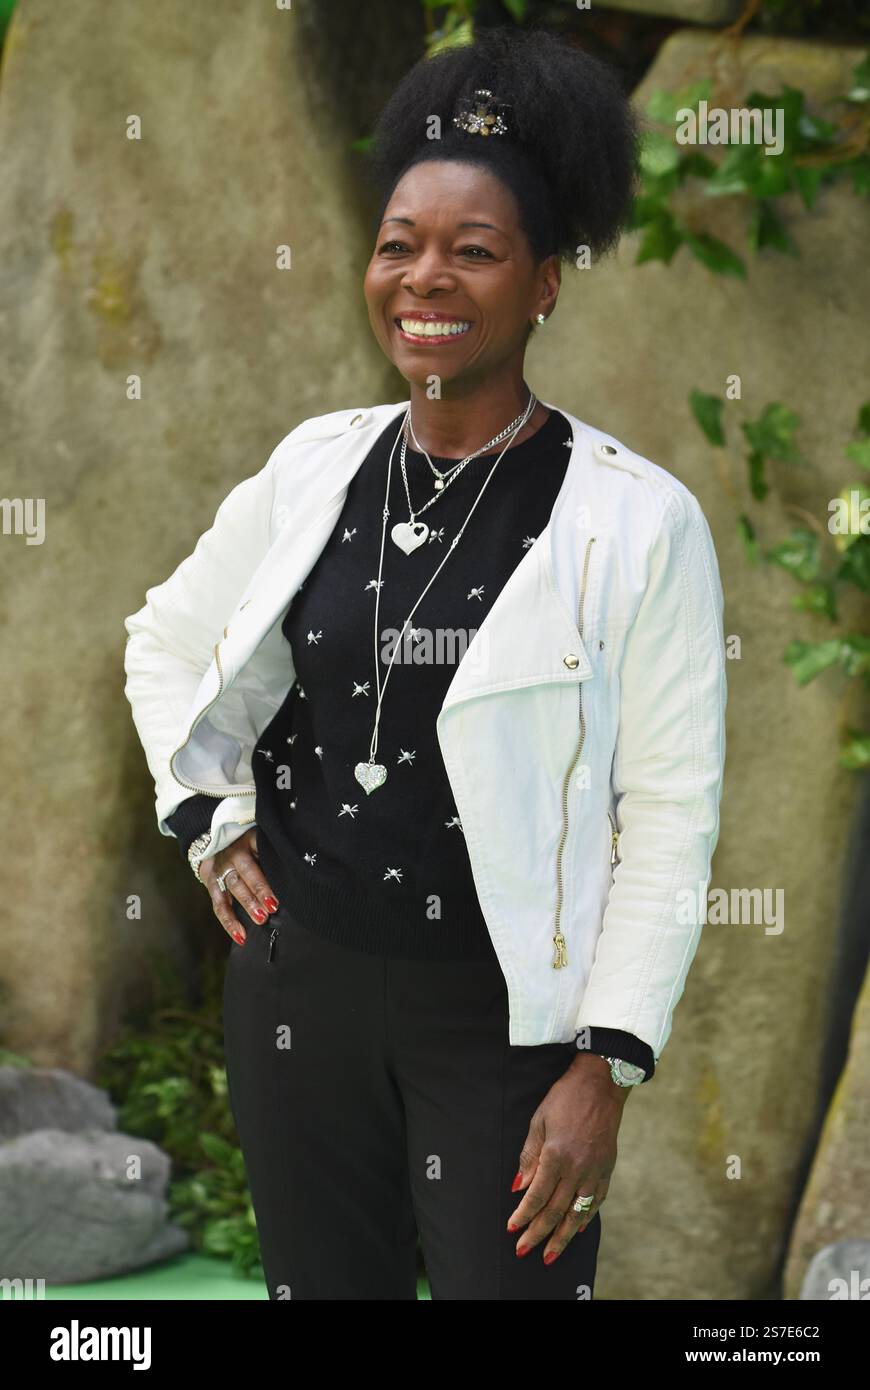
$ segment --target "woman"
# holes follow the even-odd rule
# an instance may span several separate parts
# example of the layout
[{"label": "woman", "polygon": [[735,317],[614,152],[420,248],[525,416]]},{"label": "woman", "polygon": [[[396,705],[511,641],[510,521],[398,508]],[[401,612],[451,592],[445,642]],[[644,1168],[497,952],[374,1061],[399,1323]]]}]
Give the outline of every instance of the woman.
[{"label": "woman", "polygon": [[127,621],[126,691],[156,785],[159,830],[177,836],[233,944],[227,964],[224,1023],[230,1097],[247,1169],[270,1298],[413,1299],[418,1232],[434,1299],[589,1299],[620,1121],[631,1086],[652,1078],[696,946],[718,824],[725,695],[721,588],[710,534],[695,497],[666,471],[528,390],[522,364],[530,333],[555,310],[562,263],[614,247],[631,200],[637,130],[615,79],[596,61],[542,32],[507,29],[417,64],[397,88],[376,126],[373,166],[381,197],[365,292],[374,338],[409,383],[410,401],[312,416],[281,441],[262,470],[233,489],[193,552]]}]

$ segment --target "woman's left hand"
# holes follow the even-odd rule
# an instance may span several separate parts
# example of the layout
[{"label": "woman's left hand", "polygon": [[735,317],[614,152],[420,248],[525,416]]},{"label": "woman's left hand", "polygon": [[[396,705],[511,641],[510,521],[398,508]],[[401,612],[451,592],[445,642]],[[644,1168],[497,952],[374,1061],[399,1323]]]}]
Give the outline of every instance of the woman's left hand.
[{"label": "woman's left hand", "polygon": [[[632,1088],[617,1086],[611,1079],[609,1062],[595,1053],[579,1053],[565,1074],[553,1085],[532,1117],[522,1153],[514,1190],[526,1192],[507,1225],[510,1232],[528,1226],[517,1242],[517,1255],[526,1254],[545,1239],[544,1263],[551,1263],[596,1214],[606,1196],[617,1155],[617,1135],[627,1095]],[[594,1194],[595,1200],[590,1210],[579,1214],[572,1209],[577,1195]]]}]

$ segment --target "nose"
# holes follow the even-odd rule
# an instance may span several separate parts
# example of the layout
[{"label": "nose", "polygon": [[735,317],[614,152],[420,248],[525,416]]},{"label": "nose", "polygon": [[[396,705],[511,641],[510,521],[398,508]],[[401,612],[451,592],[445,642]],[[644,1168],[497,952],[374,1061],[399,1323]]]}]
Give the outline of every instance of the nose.
[{"label": "nose", "polygon": [[434,289],[454,290],[456,282],[452,270],[436,246],[422,252],[405,269],[401,282],[403,290],[407,290],[409,294],[422,298],[428,297]]}]

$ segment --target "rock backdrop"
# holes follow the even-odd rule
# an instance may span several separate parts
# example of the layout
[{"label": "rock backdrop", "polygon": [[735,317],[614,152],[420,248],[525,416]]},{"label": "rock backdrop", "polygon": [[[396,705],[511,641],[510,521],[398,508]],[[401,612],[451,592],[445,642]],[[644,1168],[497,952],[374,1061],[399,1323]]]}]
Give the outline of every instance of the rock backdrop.
[{"label": "rock backdrop", "polygon": [[[348,148],[418,49],[418,7],[296,1],[290,10],[228,3],[58,6],[47,0],[22,0],[9,34],[0,83],[0,410],[5,494],[45,500],[45,540],[31,546],[21,534],[0,537],[2,612],[4,741],[4,905],[0,978],[9,1044],[40,1063],[87,1073],[122,1008],[148,987],[146,947],[160,945],[184,962],[222,941],[173,841],[157,836],[150,780],[123,693],[123,620],[190,550],[232,484],[260,468],[277,440],[307,414],[399,397],[403,389],[370,338],[360,285],[370,251],[368,214]],[[834,673],[800,691],[780,659],[790,637],[817,635],[820,621],[794,613],[788,576],[749,568],[734,530],[737,511],[750,510],[764,535],[779,540],[801,506],[819,516],[849,474],[842,452],[869,375],[867,328],[854,309],[868,294],[868,205],[840,188],[824,192],[812,214],[790,208],[800,260],[769,251],[750,264],[748,283],[716,277],[681,251],[671,266],[633,264],[637,237],[592,272],[566,272],[557,312],[533,343],[527,377],[540,396],[611,432],[682,478],[698,496],[714,530],[727,600],[726,631],[741,638],[741,658],[730,663],[727,777],[713,887],[785,890],[785,930],[775,935],[760,925],[707,926],[657,1079],[629,1100],[603,1231],[599,1297],[630,1299],[773,1297],[808,1153],[812,1152],[846,841],[859,783],[835,763],[841,684]],[[716,72],[727,106],[750,89],[792,83],[821,98],[844,89],[857,53],[761,38],[736,45],[691,29],[670,38],[637,98]],[[763,509],[748,503],[738,423],[776,400],[800,410],[808,471],[780,469]],[[705,443],[687,408],[691,388],[720,393],[730,372],[742,376],[744,400],[729,407],[727,467]],[[745,226],[739,204],[698,200],[696,222],[735,244]],[[292,247],[292,270],[276,270],[276,247]],[[132,116],[141,119],[142,139],[126,138]]]},{"label": "rock backdrop", "polygon": [[[827,501],[860,470],[842,457],[870,377],[870,342],[859,306],[869,299],[870,207],[844,186],[825,191],[809,215],[794,198],[786,214],[801,257],[745,250],[746,214],[739,200],[697,198],[683,210],[695,225],[730,243],[748,262],[747,281],[712,275],[683,248],[670,264],[634,264],[640,234],[625,236],[616,257],[589,271],[566,271],[557,309],[538,334],[529,361],[529,382],[540,396],[607,430],[681,478],[697,495],[713,529],[726,599],[725,632],[740,637],[742,657],[728,662],[727,762],[721,828],[711,889],[783,889],[784,929],[778,934],[762,925],[707,925],[656,1078],[628,1101],[620,1137],[620,1158],[602,1215],[601,1266],[595,1297],[625,1299],[737,1299],[779,1296],[777,1279],[818,1127],[817,1101],[823,1065],[850,823],[863,781],[837,767],[837,740],[843,684],[834,672],[800,690],[780,656],[789,639],[828,636],[827,623],[792,610],[793,581],[783,572],[748,565],[734,523],[740,510],[753,516],[762,540],[779,541],[797,522],[796,506],[827,522]],[[699,30],[680,30],[666,42],[634,98],[641,111],[654,89],[675,89],[714,74],[716,105],[737,106],[753,88],[773,93],[790,83],[818,102],[845,90],[862,51],[759,38],[734,44]],[[799,444],[811,468],[774,467],[774,490],[762,505],[749,498],[740,423],[778,400],[802,415]],[[732,372],[742,377],[743,400],[726,405],[727,463],[708,445],[688,410],[692,388],[721,395]],[[737,1159],[742,1177],[727,1177]]]},{"label": "rock backdrop", "polygon": [[[3,493],[11,499],[44,499],[45,540],[29,545],[24,534],[0,535],[2,758],[5,880],[0,984],[6,1044],[44,1065],[58,1062],[87,1074],[122,1005],[146,982],[146,947],[160,945],[184,964],[205,945],[224,946],[207,903],[173,841],[158,835],[152,789],[123,691],[124,620],[188,553],[232,485],[261,468],[278,440],[306,416],[352,404],[401,398],[392,369],[371,341],[360,281],[371,249],[350,142],[368,132],[374,104],[417,54],[421,21],[413,7],[392,7],[389,27],[376,6],[296,0],[291,10],[220,2],[191,8],[165,0],[130,6],[99,0],[77,7],[21,0],[8,34],[0,84],[0,405]],[[281,246],[290,246],[292,269],[276,268]],[[141,140],[126,138],[131,117],[141,121]],[[131,894],[141,902],[141,918],[128,917]],[[356,36],[358,62],[348,64],[348,44]],[[132,377],[138,378],[141,399],[127,398]]]}]

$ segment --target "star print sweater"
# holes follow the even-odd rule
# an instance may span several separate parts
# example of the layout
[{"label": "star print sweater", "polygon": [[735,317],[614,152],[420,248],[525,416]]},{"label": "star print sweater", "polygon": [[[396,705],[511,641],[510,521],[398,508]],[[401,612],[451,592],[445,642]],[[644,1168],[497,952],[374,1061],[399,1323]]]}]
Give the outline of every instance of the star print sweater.
[{"label": "star print sweater", "polygon": [[[313,568],[291,602],[281,627],[292,648],[297,677],[280,709],[261,735],[254,754],[258,854],[261,866],[278,899],[309,928],[356,949],[433,960],[494,959],[494,948],[479,905],[461,823],[437,741],[436,718],[457,664],[510,574],[547,524],[569,460],[573,432],[564,416],[554,409],[532,437],[504,452],[454,552],[447,554],[500,450],[473,459],[438,493],[425,456],[408,448],[405,473],[418,520],[429,529],[422,542],[408,555],[391,538],[392,527],[410,516],[400,464],[401,438],[393,453],[381,582],[378,577],[389,458],[401,427],[392,421],[350,482],[342,514]],[[650,1045],[621,1030],[591,1028],[590,1050],[640,1064],[651,1078],[655,1063]],[[195,794],[167,820],[184,849],[210,825],[215,800]],[[374,762],[386,767],[386,781],[368,794],[353,775],[356,764],[369,760],[378,692],[375,668],[375,604],[377,592],[379,672],[383,697]],[[405,621],[442,559],[443,567],[398,640]],[[443,472],[457,460],[434,458]]]}]

